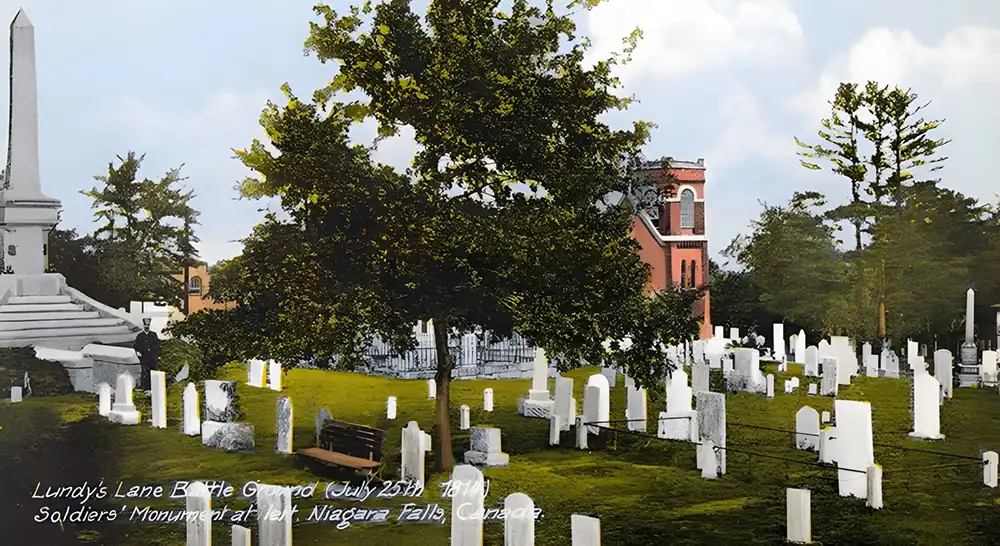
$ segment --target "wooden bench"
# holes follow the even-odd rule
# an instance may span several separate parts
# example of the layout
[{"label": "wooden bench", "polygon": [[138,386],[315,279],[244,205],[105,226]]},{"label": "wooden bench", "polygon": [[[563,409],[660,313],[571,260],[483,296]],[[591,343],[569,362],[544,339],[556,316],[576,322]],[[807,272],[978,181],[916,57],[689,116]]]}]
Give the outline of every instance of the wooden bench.
[{"label": "wooden bench", "polygon": [[379,475],[382,464],[382,448],[385,432],[374,428],[327,419],[322,425],[317,446],[296,452],[301,458],[339,469]]}]

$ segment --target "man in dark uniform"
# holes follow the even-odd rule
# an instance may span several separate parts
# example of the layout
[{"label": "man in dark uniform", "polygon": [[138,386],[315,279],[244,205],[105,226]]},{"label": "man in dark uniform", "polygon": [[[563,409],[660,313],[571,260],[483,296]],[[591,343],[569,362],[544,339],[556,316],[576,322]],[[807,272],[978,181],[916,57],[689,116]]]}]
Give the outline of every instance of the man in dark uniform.
[{"label": "man in dark uniform", "polygon": [[156,333],[150,331],[151,318],[143,318],[143,331],[138,334],[134,342],[134,348],[140,361],[141,369],[141,381],[140,390],[147,392],[151,390],[151,371],[156,366],[160,350],[160,341]]}]

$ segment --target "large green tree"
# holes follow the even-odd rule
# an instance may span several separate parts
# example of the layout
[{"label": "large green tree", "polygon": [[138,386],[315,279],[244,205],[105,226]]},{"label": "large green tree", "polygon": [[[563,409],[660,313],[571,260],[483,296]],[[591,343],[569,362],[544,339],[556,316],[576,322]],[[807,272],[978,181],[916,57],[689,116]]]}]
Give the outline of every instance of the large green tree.
[{"label": "large green tree", "polygon": [[[661,346],[696,333],[689,296],[672,292],[645,297],[649,268],[637,258],[638,244],[629,237],[639,202],[628,198],[613,206],[598,206],[611,193],[630,195],[648,183],[638,174],[640,146],[647,140],[649,124],[637,123],[631,130],[613,130],[600,119],[607,111],[624,109],[630,101],[614,95],[618,82],[610,73],[615,59],[584,68],[585,44],[577,39],[572,18],[518,0],[504,13],[496,1],[432,0],[425,17],[413,12],[408,0],[393,0],[374,7],[367,3],[342,15],[323,5],[316,6],[322,22],[312,24],[306,49],[338,67],[330,85],[306,103],[286,88],[286,106],[269,105],[261,120],[277,155],[258,142],[237,155],[258,175],[240,187],[247,197],[277,196],[290,221],[266,220],[246,242],[234,283],[239,306],[279,310],[264,319],[270,332],[262,350],[306,357],[356,354],[368,335],[377,335],[402,350],[413,345],[412,324],[432,318],[437,349],[436,466],[441,472],[452,467],[449,387],[453,364],[446,341],[453,331],[481,327],[503,336],[516,330],[544,347],[565,368],[610,357],[643,384],[667,370]],[[370,148],[350,143],[348,132],[355,122],[374,117],[382,138],[410,126],[420,147],[406,174],[372,161]],[[601,342],[628,337],[633,343],[606,349]],[[340,94],[361,91],[367,100],[345,101]]]},{"label": "large green tree", "polygon": [[837,249],[836,229],[825,222],[822,209],[825,202],[818,193],[797,193],[785,207],[765,205],[760,218],[752,223],[750,233],[737,238],[723,251],[723,255],[734,259],[746,269],[746,281],[759,290],[760,298],[766,309],[810,330],[832,333],[840,321],[835,311],[842,308],[840,300],[845,281],[845,263],[842,255]]},{"label": "large green tree", "polygon": [[184,287],[170,275],[183,271],[183,266],[196,257],[194,246],[198,241],[194,232],[199,212],[192,207],[193,192],[185,188],[180,168],[172,169],[159,179],[138,179],[138,172],[144,157],[130,151],[125,157],[118,156],[118,164],[110,163],[107,172],[94,178],[101,184],[81,193],[93,199],[92,207],[99,226],[84,242],[101,275],[99,279],[100,291],[108,298],[102,302],[115,307],[127,306],[130,300],[162,300],[178,305],[181,301]]}]

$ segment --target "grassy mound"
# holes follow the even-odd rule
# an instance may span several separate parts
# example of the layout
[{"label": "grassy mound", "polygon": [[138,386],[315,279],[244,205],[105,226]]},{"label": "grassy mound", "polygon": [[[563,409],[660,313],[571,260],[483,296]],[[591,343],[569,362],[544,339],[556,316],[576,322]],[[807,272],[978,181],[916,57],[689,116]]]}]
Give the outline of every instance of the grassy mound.
[{"label": "grassy mound", "polygon": [[[777,544],[785,542],[785,489],[798,486],[812,489],[813,540],[826,544],[987,544],[1000,542],[1000,526],[995,517],[1000,495],[982,485],[982,470],[973,460],[955,459],[906,448],[978,457],[980,448],[1000,448],[1000,397],[990,390],[962,389],[942,409],[943,443],[909,440],[909,386],[906,380],[857,378],[853,385],[841,388],[841,398],[871,401],[873,408],[877,462],[884,467],[885,510],[871,513],[860,499],[838,497],[835,468],[815,466],[816,454],[793,450],[794,413],[803,405],[832,412],[832,398],[806,396],[806,380],[797,393],[773,398],[742,394],[727,396],[728,475],[714,481],[704,481],[694,467],[694,445],[609,432],[591,444],[606,447],[589,451],[573,450],[573,432],[563,434],[560,447],[548,446],[548,421],[517,416],[516,399],[528,390],[530,381],[458,381],[452,387],[454,451],[459,460],[468,446],[468,431],[457,430],[459,405],[470,405],[472,424],[487,423],[503,429],[503,451],[512,455],[509,468],[484,470],[490,482],[486,506],[497,506],[512,492],[526,492],[545,514],[536,524],[536,545],[567,545],[573,512],[601,517],[602,545],[687,544]],[[401,430],[411,419],[432,433],[434,402],[426,398],[426,383],[305,369],[289,370],[284,393],[246,386],[243,366],[230,366],[220,370],[220,378],[238,381],[245,421],[255,425],[257,448],[254,453],[234,454],[204,448],[198,439],[179,434],[182,384],[169,387],[168,428],[122,427],[98,421],[93,424],[109,440],[89,446],[102,462],[91,478],[81,474],[76,480],[106,478],[126,485],[163,484],[168,490],[180,480],[225,480],[238,488],[249,481],[295,485],[320,481],[320,491],[329,481],[297,467],[293,458],[274,453],[276,397],[288,395],[294,404],[294,448],[312,446],[316,410],[325,406],[336,419],[387,429],[385,478],[398,477]],[[341,530],[328,523],[295,525],[295,543],[389,545],[418,541],[425,545],[448,544],[448,524],[357,524]],[[184,525],[128,524],[125,517],[95,541],[102,544],[155,546],[183,543]],[[297,501],[301,518],[318,503],[344,507],[393,507],[393,517],[404,504],[441,505],[450,518],[450,507],[435,485],[447,476],[430,475],[423,498],[370,499],[362,503],[314,499]],[[78,396],[59,402],[63,423],[97,411],[94,398]],[[621,379],[612,391],[612,419],[624,419],[625,389]],[[0,408],[0,426],[13,415],[50,402],[36,398],[16,407]],[[655,434],[655,417],[662,407],[663,392],[649,392],[650,431]],[[214,500],[213,508],[245,509],[247,501],[236,496]],[[486,523],[486,544],[502,544],[503,524]],[[596,369],[572,371],[578,404],[587,378]],[[121,501],[117,502],[181,509],[183,500]],[[227,543],[231,520],[213,525],[215,542]],[[495,412],[482,412],[482,389],[494,388]],[[398,420],[385,419],[386,397],[398,397]],[[24,460],[19,472],[39,480],[46,471]],[[0,462],[17,445],[0,430]],[[792,365],[792,374],[776,374],[776,383],[802,370]],[[433,453],[428,453],[427,469],[433,469]]]},{"label": "grassy mound", "polygon": [[73,388],[66,371],[60,363],[36,359],[34,348],[26,347],[24,348],[0,348],[0,388],[8,394],[2,398],[9,396],[9,387],[14,386],[23,386],[24,373],[28,373],[33,396],[53,396],[67,394],[74,392]]}]

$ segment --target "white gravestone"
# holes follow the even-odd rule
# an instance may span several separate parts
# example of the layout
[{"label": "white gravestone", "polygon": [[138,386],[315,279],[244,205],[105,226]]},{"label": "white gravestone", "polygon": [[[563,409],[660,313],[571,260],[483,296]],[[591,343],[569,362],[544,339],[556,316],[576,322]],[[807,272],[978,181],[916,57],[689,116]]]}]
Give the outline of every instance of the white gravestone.
[{"label": "white gravestone", "polygon": [[183,392],[182,399],[183,412],[182,429],[182,433],[189,436],[197,436],[201,435],[201,426],[200,411],[199,394],[194,383],[188,383]]},{"label": "white gravestone", "polygon": [[185,488],[186,504],[186,546],[211,546],[211,525],[212,519],[211,494],[207,486],[201,482],[192,482]]},{"label": "white gravestone", "polygon": [[865,342],[862,346],[862,364],[865,368],[865,374],[869,377],[878,377],[878,363],[873,357],[871,343]]},{"label": "white gravestone", "polygon": [[550,394],[548,390],[548,370],[549,366],[547,357],[545,351],[541,348],[536,348],[532,371],[532,383],[528,393],[527,402],[534,403],[540,403],[543,405],[551,405]]},{"label": "white gravestone", "polygon": [[808,385],[808,389],[807,394],[810,395],[817,395],[818,393],[817,384],[815,383],[811,383]]},{"label": "white gravestone", "polygon": [[735,371],[729,378],[729,389],[734,392],[766,393],[766,381],[760,367],[760,355],[756,349],[748,348],[734,348],[733,352],[735,363]]},{"label": "white gravestone", "polygon": [[769,398],[774,398],[775,394],[775,379],[773,374],[768,374],[766,377],[766,396]]},{"label": "white gravestone", "polygon": [[867,490],[866,505],[873,510],[880,510],[884,508],[882,489],[882,470],[880,466],[873,464],[868,467],[865,475]]},{"label": "white gravestone", "polygon": [[800,330],[795,338],[794,353],[794,363],[805,364],[805,354],[807,345],[806,340],[806,336],[804,330]]},{"label": "white gravestone", "polygon": [[574,380],[572,378],[558,377],[555,380],[555,401],[553,410],[555,415],[560,417],[559,423],[562,431],[568,431],[571,425],[575,422],[576,416],[576,402],[572,395],[573,393]]},{"label": "white gravestone", "polygon": [[11,403],[22,403],[22,386],[12,386],[11,389],[10,399]]},{"label": "white gravestone", "polygon": [[474,516],[483,512],[485,495],[485,484],[482,472],[478,469],[469,465],[457,465],[452,473],[449,489],[452,493],[451,504],[451,537],[450,544],[457,546],[478,546],[483,544],[483,518]]},{"label": "white gravestone", "polygon": [[[617,371],[613,368],[605,366],[602,366],[600,372],[607,380],[610,388],[614,388],[617,384]],[[687,351],[684,353],[687,354]]]},{"label": "white gravestone", "polygon": [[270,358],[267,363],[268,386],[271,390],[280,391],[283,389],[283,376],[281,364]]},{"label": "white gravestone", "polygon": [[472,427],[469,434],[470,442],[470,451],[465,452],[464,457],[465,464],[488,467],[506,467],[509,463],[509,455],[502,452],[501,442],[502,438],[501,429],[492,427]]},{"label": "white gravestone", "polygon": [[806,450],[817,451],[820,437],[820,416],[816,409],[808,406],[803,406],[796,414],[796,426],[795,447],[799,450]]},{"label": "white gravestone", "polygon": [[152,426],[155,428],[166,428],[167,424],[166,411],[166,384],[167,382],[165,372],[155,370],[150,372],[151,394],[151,408]]},{"label": "white gravestone", "polygon": [[899,378],[899,360],[894,351],[884,346],[880,356],[880,363],[884,376],[888,378]]},{"label": "white gravestone", "polygon": [[817,347],[813,346],[808,346],[805,350],[803,374],[808,377],[815,377],[819,376],[818,353]]},{"label": "white gravestone", "polygon": [[638,432],[646,432],[647,406],[647,398],[645,389],[637,388],[633,385],[628,385],[626,397],[627,404],[626,413],[627,426],[628,430]]},{"label": "white gravestone", "polygon": [[[592,413],[588,415],[586,411],[587,404],[586,399],[587,394],[591,392],[585,388],[585,395],[584,408],[585,418],[588,423],[595,423],[599,426],[606,427],[610,427],[610,387],[606,377],[600,374],[595,374],[588,377],[587,387],[595,387],[597,390],[595,394],[595,399],[592,403]],[[596,426],[590,426],[590,434],[598,434],[599,430]]]},{"label": "white gravestone", "polygon": [[786,540],[791,543],[806,544],[812,542],[811,533],[811,491],[807,489],[798,489],[788,488],[787,493],[787,509]]},{"label": "white gravestone", "polygon": [[134,379],[131,374],[124,372],[118,375],[116,382],[115,399],[108,417],[110,422],[127,425],[138,425],[141,419],[140,414],[136,409],[133,403],[133,397]]},{"label": "white gravestone", "polygon": [[998,383],[997,351],[991,351],[982,351],[982,362],[980,368],[980,377],[982,382],[988,386],[992,386]]},{"label": "white gravestone", "polygon": [[785,395],[786,394],[793,394],[795,389],[795,388],[791,380],[784,380],[783,385]]},{"label": "white gravestone", "polygon": [[824,357],[821,362],[822,366],[821,395],[826,396],[837,396],[839,388],[838,375],[839,363],[837,357]]},{"label": "white gravestone", "polygon": [[933,356],[934,368],[934,376],[940,383],[942,390],[943,398],[950,399],[953,397],[953,370],[952,363],[953,357],[949,350],[943,349],[934,352]]},{"label": "white gravestone", "polygon": [[111,387],[106,383],[100,383],[97,387],[97,391],[99,399],[99,415],[107,417],[111,410]]},{"label": "white gravestone", "polygon": [[698,447],[696,454],[697,459],[696,466],[701,468],[703,479],[713,480],[719,478],[720,464],[719,459],[721,452],[712,440],[703,439]]},{"label": "white gravestone", "polygon": [[535,506],[533,500],[527,495],[523,493],[514,493],[504,498],[504,508],[506,516],[504,520],[504,546],[535,546],[535,532],[534,528],[535,518]]},{"label": "white gravestone", "polygon": [[926,373],[916,373],[912,381],[913,403],[913,431],[908,435],[914,438],[936,440],[944,439],[944,435],[940,434],[940,384],[934,377]]},{"label": "white gravestone", "polygon": [[585,419],[583,415],[579,415],[576,419],[575,424],[575,431],[576,445],[577,449],[588,449],[588,432],[589,428],[585,423]]},{"label": "white gravestone", "polygon": [[205,399],[205,420],[217,422],[232,422],[236,420],[239,411],[236,405],[236,398],[235,394],[236,382],[231,381],[209,380],[204,381]]},{"label": "white gravestone", "polygon": [[601,542],[600,519],[578,514],[571,514],[571,546],[600,546]]},{"label": "white gravestone", "polygon": [[276,452],[290,455],[293,451],[293,406],[288,396],[278,396],[276,404]]},{"label": "white gravestone", "polygon": [[459,426],[460,430],[469,430],[470,426],[470,410],[469,406],[462,404],[459,409]]},{"label": "white gravestone", "polygon": [[694,392],[705,392],[710,391],[710,367],[706,364],[696,364],[691,366],[691,387]]},{"label": "white gravestone", "polygon": [[826,424],[830,423],[831,419],[831,414],[827,411],[823,411],[821,414],[821,422],[822,424]]},{"label": "white gravestone", "polygon": [[835,464],[838,458],[837,446],[837,427],[825,427],[820,431],[819,452],[819,462],[826,464]]},{"label": "white gravestone", "polygon": [[246,365],[247,367],[248,379],[247,384],[254,387],[260,388],[264,388],[265,376],[267,367],[265,362],[261,360],[253,359],[248,361]]},{"label": "white gravestone", "polygon": [[857,375],[858,371],[858,364],[856,354],[849,338],[844,336],[832,336],[830,339],[830,349],[833,354],[838,360],[838,385],[849,385],[852,377]]},{"label": "white gravestone", "polygon": [[667,409],[665,417],[659,421],[657,434],[660,438],[691,441],[698,441],[697,436],[691,437],[692,424],[696,419],[697,413],[692,408],[692,399],[693,389],[687,385],[687,376],[683,369],[678,368],[671,372],[666,382],[666,403]]},{"label": "white gravestone", "polygon": [[725,339],[725,328],[722,326],[716,326],[714,327],[713,336],[715,338],[720,338]]},{"label": "white gravestone", "polygon": [[284,486],[258,484],[256,493],[259,543],[262,546],[292,546],[292,528],[294,513],[294,507],[292,501],[292,487]]},{"label": "white gravestone", "polygon": [[786,355],[785,352],[785,348],[784,325],[781,323],[775,323],[773,326],[773,337],[772,344],[773,346],[772,355],[775,360],[784,360]]},{"label": "white gravestone", "polygon": [[401,448],[401,481],[425,486],[425,455],[427,451],[424,440],[424,433],[415,421],[410,421],[402,431]]},{"label": "white gravestone", "polygon": [[492,412],[494,403],[494,392],[492,388],[486,388],[483,392],[484,399],[483,404],[483,408],[485,412]]},{"label": "white gravestone", "polygon": [[997,452],[991,451],[983,453],[983,477],[984,485],[991,488],[996,488],[998,484],[998,466],[1000,466],[1000,457]]},{"label": "white gravestone", "polygon": [[737,328],[730,328],[729,333],[729,339],[740,339],[739,333],[739,329]]},{"label": "white gravestone", "polygon": [[394,396],[390,396],[387,398],[386,411],[386,416],[388,420],[395,420],[397,416],[397,398]]},{"label": "white gravestone", "polygon": [[922,373],[926,371],[926,363],[920,354],[919,349],[919,344],[912,340],[907,340],[906,358],[909,369],[915,373]]},{"label": "white gravestone", "polygon": [[692,352],[693,354],[692,365],[697,364],[701,364],[705,362],[705,341],[697,340],[692,343]]},{"label": "white gravestone", "polygon": [[562,429],[562,416],[554,413],[550,416],[549,439],[549,444],[553,446],[559,445],[560,441],[560,436]]},{"label": "white gravestone", "polygon": [[837,427],[837,465],[841,468],[838,472],[839,495],[843,497],[850,496],[864,499],[868,498],[866,474],[857,471],[867,469],[874,464],[872,417],[871,405],[867,402],[841,400],[834,400]]},{"label": "white gravestone", "polygon": [[[726,474],[726,454],[725,450],[726,444],[726,407],[725,394],[719,393],[708,392],[695,394],[698,425],[698,434],[699,442],[703,443],[708,439],[721,449],[718,455],[718,465],[722,475]],[[701,450],[705,448],[703,444],[696,449]]]},{"label": "white gravestone", "polygon": [[430,399],[436,399],[436,384],[434,379],[427,379],[427,387],[428,391],[427,398]]},{"label": "white gravestone", "polygon": [[726,350],[727,341],[719,335],[706,342],[705,349],[705,353],[710,369],[723,369],[722,358]]},{"label": "white gravestone", "polygon": [[231,533],[232,546],[252,546],[251,533],[251,529],[238,525],[232,525],[232,535]]}]

